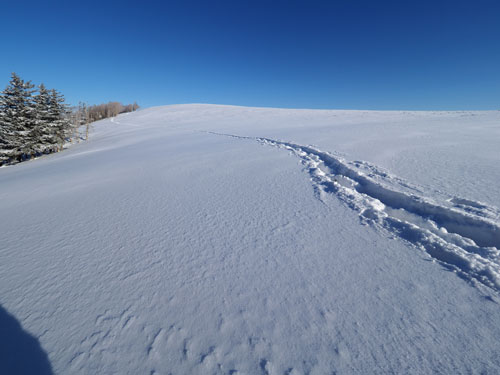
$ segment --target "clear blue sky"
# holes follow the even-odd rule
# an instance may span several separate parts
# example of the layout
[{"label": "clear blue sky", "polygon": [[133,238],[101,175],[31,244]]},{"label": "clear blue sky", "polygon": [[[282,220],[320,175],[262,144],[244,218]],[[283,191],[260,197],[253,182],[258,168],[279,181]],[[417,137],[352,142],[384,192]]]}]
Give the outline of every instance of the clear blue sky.
[{"label": "clear blue sky", "polygon": [[0,88],[5,87],[13,70],[23,78],[61,90],[70,103],[120,101],[124,103],[136,101],[143,107],[158,105],[195,102],[259,106],[310,108],[383,109],[500,109],[500,0],[439,1],[413,0],[378,1],[374,0],[314,1],[120,1],[28,1],[5,1],[1,6]]}]

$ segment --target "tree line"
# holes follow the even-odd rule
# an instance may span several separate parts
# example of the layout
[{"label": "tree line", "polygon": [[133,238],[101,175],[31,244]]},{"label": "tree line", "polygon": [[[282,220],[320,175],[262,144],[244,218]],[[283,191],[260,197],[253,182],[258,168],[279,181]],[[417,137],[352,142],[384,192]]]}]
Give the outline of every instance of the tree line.
[{"label": "tree line", "polygon": [[87,115],[90,122],[92,122],[111,117],[113,117],[119,114],[127,112],[131,112],[137,110],[139,107],[137,103],[132,104],[124,105],[118,102],[110,102],[104,104],[94,105],[87,107],[83,104],[80,105],[80,109],[87,112]]},{"label": "tree line", "polygon": [[[0,165],[24,161],[45,154],[61,151],[65,143],[88,138],[90,123],[126,112],[134,111],[139,107],[136,103],[127,105],[116,102],[91,106],[81,103],[76,107],[70,107],[65,102],[64,96],[55,89],[47,89],[43,83],[36,87],[29,81],[24,81],[17,74],[13,73],[11,79],[5,90],[0,93]],[[85,135],[81,134],[81,126],[85,127]]]}]

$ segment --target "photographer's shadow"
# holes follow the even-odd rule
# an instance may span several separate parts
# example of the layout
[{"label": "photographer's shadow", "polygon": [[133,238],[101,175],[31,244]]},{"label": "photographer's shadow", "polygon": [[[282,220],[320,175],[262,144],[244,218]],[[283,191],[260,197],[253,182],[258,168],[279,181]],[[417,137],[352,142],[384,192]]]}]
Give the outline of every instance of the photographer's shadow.
[{"label": "photographer's shadow", "polygon": [[52,375],[53,371],[46,352],[42,348],[38,340],[30,334],[24,330],[20,324],[13,315],[10,314],[0,305],[0,374],[17,375],[31,374],[44,375]]}]

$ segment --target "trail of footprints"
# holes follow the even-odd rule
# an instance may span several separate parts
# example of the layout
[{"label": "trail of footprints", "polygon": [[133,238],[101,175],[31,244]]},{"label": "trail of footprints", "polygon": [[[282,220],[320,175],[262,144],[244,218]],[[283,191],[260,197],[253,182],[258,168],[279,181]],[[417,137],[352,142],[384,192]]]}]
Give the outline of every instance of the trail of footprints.
[{"label": "trail of footprints", "polygon": [[[134,314],[134,308],[130,306],[118,313],[107,310],[95,318],[93,331],[81,340],[74,349],[75,353],[69,360],[69,367],[73,373],[87,373],[89,363],[94,363],[98,366],[112,366],[116,359],[117,344],[128,346],[133,343],[131,351],[127,354],[138,357],[134,360],[148,368],[147,373],[151,375],[161,375],[190,373],[197,374],[227,374],[232,375],[252,373],[267,375],[277,375],[283,373],[276,370],[271,361],[259,354],[271,351],[270,343],[264,338],[253,336],[243,337],[235,342],[213,340],[213,344],[208,344],[191,332],[181,326],[174,324],[161,328],[153,328],[159,325],[145,323]],[[238,356],[242,353],[255,358],[254,369],[249,372],[247,367],[243,372],[238,367]],[[216,329],[216,334],[225,337],[229,328],[222,317]],[[282,374],[302,374],[292,368]],[[241,316],[233,317],[237,321],[244,318],[244,311]]]},{"label": "trail of footprints", "polygon": [[[253,337],[249,337],[242,342],[236,343],[234,347],[230,346],[226,347],[227,342],[222,342],[218,345],[202,343],[196,336],[192,335],[185,329],[172,324],[168,329],[161,329],[151,336],[151,340],[147,350],[148,361],[153,368],[150,373],[156,375],[184,373],[203,374],[222,374],[235,375],[248,373],[239,369],[234,357],[238,352],[250,353],[254,356],[266,344],[266,340]],[[259,372],[251,371],[250,373],[259,373],[266,375],[278,375],[270,361],[265,358],[255,362],[255,369]]]},{"label": "trail of footprints", "polygon": [[336,196],[359,214],[362,223],[384,230],[409,242],[426,252],[430,257],[479,288],[485,286],[500,293],[500,210],[482,203],[458,197],[452,197],[442,202],[437,202],[425,196],[422,190],[366,162],[360,161],[348,162],[341,157],[312,147],[260,137],[244,137],[230,134],[210,133],[240,139],[250,139],[262,144],[287,150],[299,158],[310,176],[316,193],[321,200],[325,194],[331,194]]},{"label": "trail of footprints", "polygon": [[95,319],[94,326],[94,331],[80,341],[78,346],[79,350],[70,358],[69,363],[72,370],[82,370],[87,360],[92,357],[96,358],[101,358],[106,355],[107,348],[112,347],[119,332],[127,329],[132,325],[136,318],[131,312],[130,306],[118,313],[114,314],[107,310],[102,314],[98,315]]}]

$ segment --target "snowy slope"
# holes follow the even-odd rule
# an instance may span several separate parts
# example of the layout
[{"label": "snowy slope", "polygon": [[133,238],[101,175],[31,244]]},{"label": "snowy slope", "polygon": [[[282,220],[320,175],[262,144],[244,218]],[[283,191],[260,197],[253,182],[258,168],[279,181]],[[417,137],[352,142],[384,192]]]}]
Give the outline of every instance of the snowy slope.
[{"label": "snowy slope", "polygon": [[[152,108],[97,123],[90,141],[53,155],[0,170],[0,296],[2,333],[10,328],[9,338],[2,334],[2,349],[16,342],[16,353],[46,374],[45,356],[56,374],[275,374],[498,373],[500,369],[500,261],[499,112],[392,112],[289,110],[207,105],[181,105]],[[5,358],[0,358],[0,374],[13,367]],[[24,344],[28,335],[38,346]]]}]

